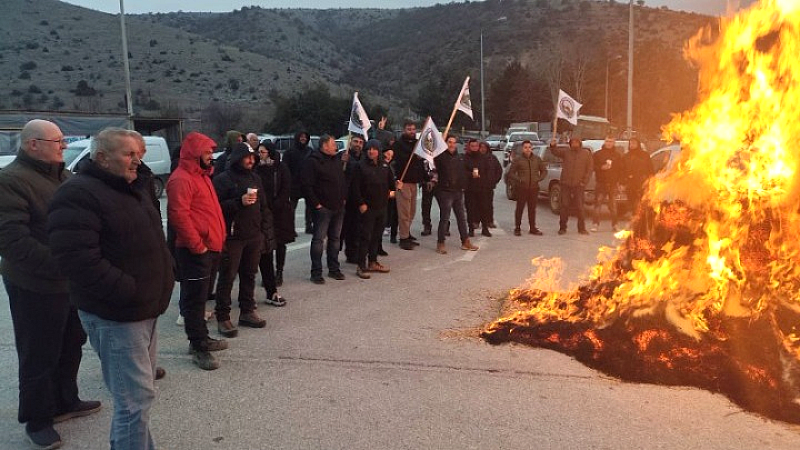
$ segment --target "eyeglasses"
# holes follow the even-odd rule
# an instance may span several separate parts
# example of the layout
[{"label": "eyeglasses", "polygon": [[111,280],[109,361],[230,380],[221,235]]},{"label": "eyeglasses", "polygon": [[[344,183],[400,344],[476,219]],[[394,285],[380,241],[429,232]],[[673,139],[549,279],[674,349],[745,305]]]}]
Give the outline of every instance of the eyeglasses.
[{"label": "eyeglasses", "polygon": [[55,140],[49,139],[33,138],[33,140],[51,142],[58,143],[61,145],[66,145],[69,143],[64,139],[59,139]]}]

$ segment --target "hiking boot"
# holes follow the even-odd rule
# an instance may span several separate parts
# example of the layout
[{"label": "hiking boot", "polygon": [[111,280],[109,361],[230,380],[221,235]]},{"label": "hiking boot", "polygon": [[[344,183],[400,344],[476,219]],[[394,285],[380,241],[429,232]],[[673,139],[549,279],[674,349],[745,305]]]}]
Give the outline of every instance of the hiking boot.
[{"label": "hiking boot", "polygon": [[224,336],[230,338],[235,338],[238,334],[238,328],[233,325],[230,319],[222,321],[218,321],[218,332]]},{"label": "hiking boot", "polygon": [[543,234],[538,228],[534,228],[529,231],[529,234],[540,236],[544,235]]},{"label": "hiking boot", "polygon": [[329,277],[334,279],[337,280],[343,280],[346,278],[344,274],[340,271],[329,271],[328,274]]},{"label": "hiking boot", "polygon": [[476,251],[480,248],[471,243],[469,239],[467,238],[462,242],[461,249],[464,250],[472,251]]},{"label": "hiking boot", "polygon": [[370,262],[368,266],[368,270],[372,272],[385,273],[389,273],[390,269],[376,261],[372,262]]},{"label": "hiking boot", "polygon": [[366,268],[360,267],[358,267],[356,273],[357,276],[362,279],[370,279],[371,277]]},{"label": "hiking boot", "polygon": [[567,230],[562,228],[560,229],[559,229],[558,233],[559,235],[563,235],[566,234]]},{"label": "hiking boot", "polygon": [[276,270],[275,277],[275,282],[277,287],[278,287],[282,286],[283,282],[283,270],[279,269],[280,270]]},{"label": "hiking boot", "polygon": [[320,275],[312,275],[309,280],[316,284],[320,285],[325,284],[325,282],[324,278]]},{"label": "hiking boot", "polygon": [[414,242],[409,239],[401,239],[399,245],[401,249],[408,250],[413,250],[415,247]]},{"label": "hiking boot", "polygon": [[492,237],[492,235],[488,228],[483,228],[481,234],[486,237]]},{"label": "hiking boot", "polygon": [[206,337],[203,341],[201,341],[197,344],[190,347],[190,355],[191,353],[191,348],[197,347],[199,350],[211,352],[219,351],[228,349],[228,342],[224,340],[220,340],[214,339],[210,337]]},{"label": "hiking boot", "polygon": [[53,417],[53,423],[60,423],[74,418],[86,416],[96,412],[100,410],[102,406],[100,401],[79,401],[74,404],[64,412]]},{"label": "hiking boot", "polygon": [[160,367],[156,367],[156,370],[154,375],[154,379],[157,381],[162,379],[165,378],[166,374],[166,370],[164,368]]},{"label": "hiking boot", "polygon": [[265,301],[265,303],[272,306],[281,307],[286,305],[286,303],[285,299],[276,292],[270,297],[268,297]]},{"label": "hiking boot", "polygon": [[437,244],[436,251],[437,253],[442,254],[447,254],[447,251],[444,242],[438,242]]},{"label": "hiking boot", "polygon": [[379,248],[378,252],[376,253],[380,256],[388,256],[388,254],[383,248]]},{"label": "hiking boot", "polygon": [[422,236],[428,236],[432,234],[432,229],[431,225],[425,225],[423,230],[421,233]]},{"label": "hiking boot", "polygon": [[266,325],[266,320],[259,317],[255,311],[244,313],[240,314],[238,325],[240,326],[254,328],[264,328]]},{"label": "hiking boot", "polygon": [[521,236],[521,229],[519,228],[515,228],[513,234],[514,232],[514,236]]},{"label": "hiking boot", "polygon": [[192,362],[200,368],[207,371],[219,369],[220,364],[212,353],[206,351],[194,349],[190,349],[190,353],[192,356]]},{"label": "hiking boot", "polygon": [[38,449],[56,449],[61,447],[62,443],[60,435],[56,432],[52,426],[48,426],[42,429],[35,431],[29,431],[26,425],[26,434],[30,442]]}]

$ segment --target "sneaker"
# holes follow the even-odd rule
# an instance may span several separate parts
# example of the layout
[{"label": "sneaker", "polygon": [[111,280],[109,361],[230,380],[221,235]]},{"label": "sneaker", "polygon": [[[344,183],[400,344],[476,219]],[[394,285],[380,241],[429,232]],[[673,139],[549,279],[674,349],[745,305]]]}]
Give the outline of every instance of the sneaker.
[{"label": "sneaker", "polygon": [[156,370],[154,375],[154,379],[157,381],[163,379],[166,375],[166,370],[163,368],[159,366],[160,367],[156,367]]},{"label": "sneaker", "polygon": [[213,354],[208,351],[198,350],[194,349],[190,349],[190,353],[192,356],[192,362],[200,368],[207,371],[219,369],[220,364],[217,360]]},{"label": "sneaker", "polygon": [[461,249],[464,250],[472,251],[476,251],[480,248],[471,243],[469,239],[467,238],[462,242]]},{"label": "sneaker", "polygon": [[514,231],[514,236],[521,236],[521,229],[519,228],[515,228]]},{"label": "sneaker", "polygon": [[483,236],[488,237],[492,237],[492,235],[488,228],[483,228],[481,234]]},{"label": "sneaker", "polygon": [[182,314],[179,313],[179,314],[175,323],[179,326],[183,326],[185,322],[183,317]]},{"label": "sneaker", "polygon": [[437,253],[442,254],[447,254],[447,251],[444,242],[438,242],[437,244],[436,251]]},{"label": "sneaker", "polygon": [[218,332],[224,336],[230,338],[235,338],[238,334],[238,328],[233,325],[230,319],[222,321],[218,321]]},{"label": "sneaker", "polygon": [[286,305],[286,302],[284,298],[280,296],[276,291],[272,296],[267,298],[265,301],[265,303],[272,306],[281,307]]},{"label": "sneaker", "polygon": [[559,229],[558,234],[560,235],[562,235],[566,234],[567,230],[562,228],[563,229]]},{"label": "sneaker", "polygon": [[244,313],[240,314],[238,325],[240,326],[252,328],[264,328],[266,325],[266,320],[259,317],[255,311]]},{"label": "sneaker", "polygon": [[343,280],[345,279],[345,275],[340,271],[335,271],[331,272],[329,271],[327,276],[336,280]]},{"label": "sneaker", "polygon": [[309,280],[316,284],[320,285],[325,284],[325,282],[324,278],[320,275],[312,275]]},{"label": "sneaker", "polygon": [[370,279],[371,277],[366,268],[358,267],[356,273],[357,276],[362,279]]},{"label": "sneaker", "polygon": [[372,262],[370,262],[368,266],[368,270],[371,272],[385,273],[389,273],[390,269],[376,261]]},{"label": "sneaker", "polygon": [[590,231],[595,232],[597,232],[599,228],[599,224],[597,223],[594,223],[590,229]]},{"label": "sneaker", "polygon": [[100,410],[102,406],[100,401],[79,401],[73,405],[66,411],[53,417],[53,423],[60,423],[74,418],[86,416],[96,412]]},{"label": "sneaker", "polygon": [[432,234],[432,230],[431,226],[426,226],[421,233],[422,236],[428,236]]},{"label": "sneaker", "polygon": [[282,286],[283,282],[283,271],[281,270],[276,270],[275,277],[275,282],[277,287],[278,287]]},{"label": "sneaker", "polygon": [[60,435],[56,432],[52,426],[48,426],[40,430],[34,431],[29,431],[26,426],[26,434],[30,442],[38,449],[56,449],[61,447],[62,443]]},{"label": "sneaker", "polygon": [[497,227],[496,223],[492,221],[488,226],[488,228],[493,229],[497,228]]},{"label": "sneaker", "polygon": [[415,247],[414,242],[408,239],[401,239],[399,245],[401,249],[408,250],[413,250]]},{"label": "sneaker", "polygon": [[380,248],[377,253],[380,256],[388,256],[388,254],[384,249]]},{"label": "sneaker", "polygon": [[543,234],[538,228],[534,228],[529,231],[529,234],[540,236],[544,235]]},{"label": "sneaker", "polygon": [[201,343],[200,347],[203,351],[214,352],[228,349],[228,342],[224,340],[220,340],[208,337]]},{"label": "sneaker", "polygon": [[584,235],[588,235],[590,234],[587,230],[583,229],[584,230],[579,230],[579,234]]}]

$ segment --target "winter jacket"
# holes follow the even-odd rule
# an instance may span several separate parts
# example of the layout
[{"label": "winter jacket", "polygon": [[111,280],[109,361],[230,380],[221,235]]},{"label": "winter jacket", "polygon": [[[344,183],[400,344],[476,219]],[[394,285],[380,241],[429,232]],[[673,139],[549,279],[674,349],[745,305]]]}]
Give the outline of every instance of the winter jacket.
[{"label": "winter jacket", "polygon": [[434,159],[434,163],[437,169],[438,179],[437,189],[445,191],[462,191],[466,188],[467,172],[466,166],[463,157],[457,151],[451,154],[449,151],[445,151]]},{"label": "winter jacket", "polygon": [[70,279],[70,299],[78,308],[107,320],[122,322],[139,321],[156,317],[166,311],[174,285],[173,261],[166,244],[159,212],[155,209],[151,196],[140,187],[104,170],[92,161],[85,169],[62,185],[55,195],[49,208],[48,229],[51,248],[63,273]]},{"label": "winter jacket", "polygon": [[336,211],[344,207],[347,194],[345,176],[341,164],[341,160],[335,156],[327,155],[319,151],[314,151],[306,161],[302,177],[303,195],[311,208],[321,205],[327,209]]},{"label": "winter jacket", "polygon": [[183,142],[178,166],[169,178],[166,188],[168,200],[167,211],[169,227],[175,232],[175,247],[187,248],[193,254],[200,254],[207,250],[218,252],[222,250],[225,239],[225,223],[219,201],[210,177],[213,168],[204,169],[200,166],[199,159],[202,151],[209,146],[214,147],[214,141],[198,132],[188,133]]},{"label": "winter jacket", "polygon": [[628,185],[640,190],[644,184],[654,173],[654,169],[649,154],[643,150],[639,149],[631,149],[623,158],[624,173],[623,176],[625,181]]},{"label": "winter jacket", "polygon": [[395,156],[396,166],[401,178],[409,159],[412,159],[404,178],[401,180],[405,183],[418,183],[426,181],[425,171],[422,159],[412,155],[417,142],[416,138],[410,139],[403,134],[399,139],[395,141],[393,148]]},{"label": "winter jacket", "polygon": [[[464,160],[467,172],[466,177],[467,180],[466,191],[483,191],[493,189],[496,182],[492,179],[493,171],[487,156],[478,152],[470,152],[465,155]],[[473,172],[476,168],[479,172],[479,178],[473,178]]]},{"label": "winter jacket", "polygon": [[503,170],[501,165],[498,159],[490,152],[485,155],[488,161],[489,169],[489,175],[488,180],[493,190],[502,178],[503,174]]},{"label": "winter jacket", "polygon": [[358,208],[365,203],[370,210],[378,210],[386,208],[388,204],[389,193],[395,189],[395,179],[389,166],[382,158],[378,158],[378,162],[365,158],[355,167],[350,190],[352,200]]},{"label": "winter jacket", "polygon": [[283,156],[283,161],[289,169],[292,178],[291,197],[295,199],[303,198],[302,178],[306,159],[313,153],[312,148],[308,144],[308,139],[306,144],[301,144],[299,139],[303,135],[309,138],[308,132],[297,132],[294,137],[294,142],[290,148]]},{"label": "winter jacket", "polygon": [[576,149],[554,146],[550,145],[551,153],[563,159],[560,183],[565,186],[586,186],[590,178],[593,171],[593,163],[591,153],[585,148]]},{"label": "winter jacket", "polygon": [[64,163],[54,164],[36,160],[20,149],[15,160],[0,172],[0,272],[5,279],[26,290],[46,294],[62,294],[68,292],[68,280],[61,272],[48,244],[47,225],[47,214],[48,206],[56,190],[69,176],[69,172],[64,169]]},{"label": "winter jacket", "polygon": [[[227,239],[248,240],[262,236],[265,244],[263,250],[268,252],[275,249],[274,238],[273,218],[264,188],[258,175],[251,170],[244,169],[240,162],[247,156],[256,153],[247,143],[239,143],[231,153],[230,166],[227,171],[213,179],[213,185],[220,203],[225,220]],[[257,189],[257,203],[246,206],[242,204],[242,196],[247,193],[248,187]]]},{"label": "winter jacket", "polygon": [[510,167],[508,173],[508,177],[510,181],[525,190],[538,189],[538,183],[547,176],[547,164],[538,156],[532,153],[529,158],[522,154],[515,158]]},{"label": "winter jacket", "polygon": [[[622,159],[620,154],[614,148],[608,149],[604,147],[593,154],[593,163],[595,174],[597,184],[615,186],[620,182],[622,166]],[[611,167],[605,170],[603,167],[609,159],[611,162]]]},{"label": "winter jacket", "polygon": [[242,133],[235,130],[231,130],[226,133],[225,146],[224,151],[217,159],[214,164],[214,170],[211,175],[215,176],[221,174],[230,166],[230,156],[233,149],[239,142],[239,140],[242,136]]},{"label": "winter jacket", "polygon": [[290,195],[292,179],[289,169],[280,159],[278,152],[269,147],[270,157],[274,161],[273,166],[259,165],[254,169],[261,179],[265,194],[268,200],[273,217],[273,225],[276,244],[286,244],[294,241],[296,237],[294,217],[294,210],[291,205]]}]

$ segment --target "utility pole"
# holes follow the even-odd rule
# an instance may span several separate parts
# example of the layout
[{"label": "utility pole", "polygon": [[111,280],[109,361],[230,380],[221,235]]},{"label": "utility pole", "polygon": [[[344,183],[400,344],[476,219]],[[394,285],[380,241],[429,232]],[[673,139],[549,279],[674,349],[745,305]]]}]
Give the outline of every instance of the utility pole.
[{"label": "utility pole", "polygon": [[123,62],[125,82],[126,92],[126,100],[128,120],[129,124],[128,125],[129,129],[134,130],[134,122],[133,103],[131,85],[129,60],[128,57],[127,39],[125,21],[125,17],[123,0],[120,0],[120,12],[121,34],[122,42]]},{"label": "utility pole", "polygon": [[626,131],[628,140],[632,135],[633,129],[632,125],[633,109],[633,84],[634,62],[634,15],[633,0],[629,0],[629,31],[628,54],[628,71],[627,94],[627,114]]},{"label": "utility pole", "polygon": [[480,40],[480,71],[481,93],[481,139],[485,138],[486,134],[485,111],[485,100],[484,77],[484,63],[483,40],[483,30],[481,27]]}]

